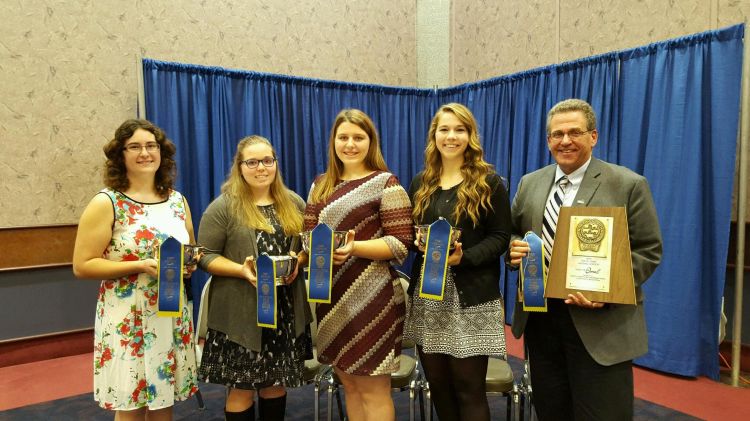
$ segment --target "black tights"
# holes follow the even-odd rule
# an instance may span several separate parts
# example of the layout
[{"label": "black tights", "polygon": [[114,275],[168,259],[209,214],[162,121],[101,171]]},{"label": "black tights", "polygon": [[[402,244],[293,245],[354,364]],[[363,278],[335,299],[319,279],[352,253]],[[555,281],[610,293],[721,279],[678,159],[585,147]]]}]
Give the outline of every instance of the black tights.
[{"label": "black tights", "polygon": [[458,358],[443,354],[432,354],[424,353],[421,347],[418,347],[420,361],[424,369],[426,378],[429,384],[432,402],[435,406],[439,421],[490,421],[490,415],[485,386],[488,362],[488,356],[476,356],[464,358]]}]

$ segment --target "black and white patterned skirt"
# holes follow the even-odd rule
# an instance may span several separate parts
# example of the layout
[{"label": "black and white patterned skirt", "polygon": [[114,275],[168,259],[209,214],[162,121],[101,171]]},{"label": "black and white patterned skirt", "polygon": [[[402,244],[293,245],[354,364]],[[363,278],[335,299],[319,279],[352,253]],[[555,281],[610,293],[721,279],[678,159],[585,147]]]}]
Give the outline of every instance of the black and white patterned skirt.
[{"label": "black and white patterned skirt", "polygon": [[418,290],[414,292],[414,296],[410,298],[411,304],[408,309],[404,332],[405,339],[410,339],[423,348],[425,353],[439,353],[461,358],[482,355],[506,357],[506,349],[504,327],[504,309],[500,299],[474,306],[461,308],[452,273],[449,269],[446,280],[443,302],[419,297]]},{"label": "black and white patterned skirt", "polygon": [[287,287],[279,287],[277,329],[262,328],[261,351],[257,352],[246,348],[230,340],[226,334],[209,328],[198,374],[199,380],[238,389],[258,389],[273,386],[298,387],[303,385],[304,361],[313,358],[310,327],[306,326],[306,331],[297,337],[294,336],[294,318],[291,289]]}]

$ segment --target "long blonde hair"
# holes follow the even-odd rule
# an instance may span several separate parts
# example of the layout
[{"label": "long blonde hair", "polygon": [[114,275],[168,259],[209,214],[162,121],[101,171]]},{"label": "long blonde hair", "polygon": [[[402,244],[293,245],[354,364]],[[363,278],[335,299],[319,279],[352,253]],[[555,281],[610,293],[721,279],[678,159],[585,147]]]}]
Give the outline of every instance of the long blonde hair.
[{"label": "long blonde hair", "polygon": [[328,158],[328,165],[326,170],[315,185],[315,187],[311,194],[311,199],[313,203],[319,203],[324,201],[330,196],[334,189],[336,182],[340,180],[343,172],[343,163],[336,154],[335,149],[335,142],[336,132],[339,126],[345,122],[353,124],[365,131],[369,138],[369,148],[366,156],[364,162],[365,167],[370,171],[378,170],[387,171],[388,170],[381,152],[378,134],[373,122],[367,114],[360,110],[356,109],[344,109],[337,116],[332,127],[329,139]]},{"label": "long blonde hair", "polygon": [[[256,205],[252,190],[243,177],[241,172],[242,158],[242,153],[246,147],[257,144],[267,144],[271,149],[275,159],[276,153],[269,140],[261,136],[253,135],[242,139],[238,144],[229,176],[220,189],[230,200],[230,208],[233,214],[246,225],[252,228],[268,232],[274,231],[272,226]],[[270,195],[273,200],[276,212],[284,232],[287,236],[298,235],[303,229],[303,217],[298,207],[292,199],[292,192],[284,185],[277,160],[276,174],[270,186]]]},{"label": "long blonde hair", "polygon": [[494,167],[483,159],[483,151],[479,139],[476,120],[470,110],[464,105],[457,103],[450,103],[441,106],[432,119],[427,138],[424,162],[424,170],[421,174],[421,184],[414,196],[413,217],[416,221],[422,221],[432,195],[440,186],[440,178],[442,171],[442,161],[440,153],[436,145],[436,134],[439,118],[446,113],[453,113],[467,129],[469,139],[467,147],[464,153],[464,161],[460,169],[463,179],[457,191],[457,202],[452,215],[457,224],[462,217],[468,216],[476,227],[481,209],[488,211],[492,209],[490,199],[492,192],[492,188],[486,181],[487,175],[494,173]]}]

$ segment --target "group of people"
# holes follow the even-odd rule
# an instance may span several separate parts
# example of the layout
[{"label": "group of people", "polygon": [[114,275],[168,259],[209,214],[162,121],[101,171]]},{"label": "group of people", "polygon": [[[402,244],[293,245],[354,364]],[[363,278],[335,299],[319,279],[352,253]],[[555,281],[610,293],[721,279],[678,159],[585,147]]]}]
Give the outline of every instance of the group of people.
[{"label": "group of people", "polygon": [[[662,242],[647,180],[629,170],[591,157],[598,135],[592,106],[574,98],[553,106],[547,118],[548,147],[556,163],[522,177],[512,208],[506,183],[485,160],[475,118],[466,106],[456,103],[442,105],[433,116],[427,137],[423,170],[413,178],[407,192],[386,166],[377,131],[370,117],[358,109],[345,109],[337,115],[330,133],[327,170],[315,178],[306,201],[284,185],[276,152],[268,139],[254,135],[239,141],[228,178],[201,218],[197,242],[207,250],[198,265],[213,276],[209,293],[208,331],[200,366],[196,366],[192,319],[186,303],[179,318],[156,316],[157,265],[151,250],[170,235],[184,243],[195,243],[187,200],[173,188],[175,147],[158,127],[145,120],[126,120],[106,147],[105,188],[94,197],[81,216],[74,254],[74,272],[80,278],[102,279],[96,313],[94,365],[94,397],[102,407],[116,411],[116,419],[171,419],[171,406],[196,392],[198,380],[227,386],[226,420],[254,420],[257,406],[261,420],[284,420],[286,389],[302,385],[304,360],[312,358],[311,314],[303,273],[309,257],[301,248],[300,233],[322,223],[347,234],[345,244],[333,251],[331,303],[316,305],[318,361],[331,365],[344,387],[348,420],[395,420],[389,377],[398,370],[402,339],[415,341],[439,420],[490,420],[490,412],[484,389],[489,356],[505,357],[504,310],[499,284],[502,257],[516,269],[530,249],[521,239],[528,230],[541,234],[546,204],[561,178],[565,178],[564,206],[622,206],[626,207],[637,296],[641,302],[640,286],[659,264]],[[526,334],[536,410],[540,419],[630,419],[633,401],[632,360],[647,350],[643,307],[592,302],[580,292],[563,300],[549,299],[549,312],[528,314],[516,306],[513,327],[514,335]],[[419,296],[425,248],[414,233],[414,225],[429,224],[443,218],[463,233],[448,258],[442,301]],[[297,267],[278,288],[277,329],[256,326],[257,282],[252,260],[261,253],[297,256]],[[394,265],[403,263],[410,251],[416,253],[408,293],[404,294]]]}]

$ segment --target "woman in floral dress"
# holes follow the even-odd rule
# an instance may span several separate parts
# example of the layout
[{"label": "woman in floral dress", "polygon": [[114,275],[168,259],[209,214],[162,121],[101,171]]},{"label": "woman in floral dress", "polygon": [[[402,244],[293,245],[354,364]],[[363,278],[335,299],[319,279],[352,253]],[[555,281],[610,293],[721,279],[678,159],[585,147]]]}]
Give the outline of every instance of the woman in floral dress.
[{"label": "woman in floral dress", "polygon": [[272,256],[286,255],[300,249],[299,233],[302,229],[304,201],[283,184],[274,149],[268,140],[260,136],[249,136],[239,141],[229,177],[222,187],[222,194],[209,205],[201,219],[198,242],[211,250],[200,260],[200,266],[213,275],[209,291],[208,330],[199,373],[200,380],[226,386],[228,391],[225,409],[225,420],[255,420],[254,390],[258,390],[260,419],[267,421],[284,421],[287,388],[303,385],[304,361],[312,358],[312,342],[309,327],[312,317],[307,301],[303,275],[297,270],[286,279],[286,285],[277,286],[277,328],[262,328],[257,325],[257,280],[250,260],[264,252]]},{"label": "woman in floral dress", "polygon": [[407,247],[413,239],[410,200],[396,176],[388,172],[380,150],[378,135],[371,119],[361,110],[350,109],[339,112],[330,135],[327,171],[316,178],[311,190],[305,212],[305,229],[312,229],[319,223],[325,223],[333,229],[349,232],[347,243],[334,251],[331,303],[317,305],[319,361],[332,365],[344,387],[348,419],[353,421],[368,420],[387,421],[395,418],[390,388],[390,374],[398,370],[405,309],[404,298],[399,279],[390,262],[403,262],[408,253]]},{"label": "woman in floral dress", "polygon": [[172,188],[175,174],[175,147],[162,130],[145,120],[127,120],[116,130],[115,135],[104,147],[106,158],[104,180],[107,187],[94,196],[80,218],[73,259],[73,271],[78,278],[102,279],[96,309],[94,365],[94,397],[101,407],[116,411],[116,420],[146,419],[167,420],[172,419],[172,407],[176,401],[187,399],[197,390],[196,369],[192,319],[183,294],[181,315],[177,317],[157,317],[157,263],[152,254],[154,247],[171,236],[183,243],[193,242],[193,229],[186,199]]}]

